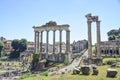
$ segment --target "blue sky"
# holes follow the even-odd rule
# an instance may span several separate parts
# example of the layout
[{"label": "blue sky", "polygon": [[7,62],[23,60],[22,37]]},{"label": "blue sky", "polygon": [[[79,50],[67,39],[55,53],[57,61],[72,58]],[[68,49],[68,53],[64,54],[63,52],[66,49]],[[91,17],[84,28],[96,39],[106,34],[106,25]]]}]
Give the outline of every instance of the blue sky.
[{"label": "blue sky", "polygon": [[[45,23],[50,21],[50,20],[58,22],[56,23],[59,24],[68,24],[70,25],[71,35],[71,42],[84,39],[87,39],[87,25],[85,15],[89,13],[92,13],[92,15],[98,15],[100,20],[101,20],[101,40],[103,41],[107,40],[107,32],[112,29],[119,29],[120,25],[120,0],[0,0],[0,36],[4,36],[6,38],[10,40],[14,39],[18,39],[25,38],[29,41],[34,41],[34,32],[32,28],[32,26],[36,26],[45,24]],[[92,35],[93,43],[97,42],[96,41],[96,26],[94,22],[92,25]],[[52,31],[50,34],[50,42],[52,42]],[[65,32],[63,32],[63,41],[65,41]],[[44,43],[45,41],[45,37],[46,33],[44,33]],[[57,36],[56,41],[60,40],[59,39]]]}]

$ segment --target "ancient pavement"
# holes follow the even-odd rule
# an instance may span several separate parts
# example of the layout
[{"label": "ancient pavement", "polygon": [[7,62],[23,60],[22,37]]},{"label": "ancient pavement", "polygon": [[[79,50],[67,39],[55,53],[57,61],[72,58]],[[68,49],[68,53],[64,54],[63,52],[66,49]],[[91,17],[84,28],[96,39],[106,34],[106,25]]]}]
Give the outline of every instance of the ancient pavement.
[{"label": "ancient pavement", "polygon": [[57,74],[66,73],[73,70],[74,68],[78,66],[80,62],[83,57],[88,57],[88,50],[84,53],[83,54],[83,55],[79,57],[78,57],[75,59],[74,60],[71,64],[57,71],[49,72],[48,76],[49,75]]}]

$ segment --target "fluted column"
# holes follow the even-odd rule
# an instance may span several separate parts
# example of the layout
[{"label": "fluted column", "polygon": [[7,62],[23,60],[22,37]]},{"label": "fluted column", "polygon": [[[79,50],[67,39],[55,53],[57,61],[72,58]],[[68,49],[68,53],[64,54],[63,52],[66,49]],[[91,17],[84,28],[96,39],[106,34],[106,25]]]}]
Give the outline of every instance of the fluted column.
[{"label": "fluted column", "polygon": [[49,39],[49,31],[47,31],[46,38],[46,52],[48,55],[48,51]]},{"label": "fluted column", "polygon": [[97,57],[100,58],[101,57],[100,46],[101,39],[100,30],[100,21],[96,21],[97,29]]},{"label": "fluted column", "polygon": [[55,52],[55,31],[57,30],[54,30],[53,33],[53,55]]},{"label": "fluted column", "polygon": [[66,31],[66,52],[70,52],[70,31],[68,31],[70,30]]},{"label": "fluted column", "polygon": [[42,48],[43,38],[42,40],[43,35],[43,31],[41,31],[40,34],[40,51],[42,54]]},{"label": "fluted column", "polygon": [[62,43],[62,30],[58,31],[60,32],[60,36],[59,37],[60,41],[59,48],[59,53],[62,53],[62,45],[61,47]]},{"label": "fluted column", "polygon": [[92,38],[91,33],[91,24],[92,22],[91,21],[87,21],[88,27],[88,56],[91,60],[92,56],[92,41],[91,36]]}]

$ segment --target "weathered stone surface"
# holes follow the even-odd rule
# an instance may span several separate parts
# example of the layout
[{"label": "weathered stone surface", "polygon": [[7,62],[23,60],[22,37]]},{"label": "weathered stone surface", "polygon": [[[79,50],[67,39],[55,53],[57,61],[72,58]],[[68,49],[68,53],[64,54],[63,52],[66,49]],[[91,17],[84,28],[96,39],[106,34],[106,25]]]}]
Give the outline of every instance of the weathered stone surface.
[{"label": "weathered stone surface", "polygon": [[93,69],[97,69],[97,66],[94,64],[92,64],[91,67]]},{"label": "weathered stone surface", "polygon": [[116,63],[114,63],[109,66],[113,67],[116,67]]},{"label": "weathered stone surface", "polygon": [[[87,18],[88,30],[88,57],[91,58],[89,61],[89,64],[92,64],[92,60],[91,62],[92,57],[92,46],[90,45],[92,45],[91,32],[91,24],[92,22],[96,22],[97,32],[97,57],[100,58],[101,57],[100,46],[101,39],[100,32],[100,21],[98,20],[98,16],[92,16],[91,13],[88,14],[84,16]],[[100,65],[100,64],[99,63],[99,65]]]},{"label": "weathered stone surface", "polygon": [[95,63],[99,66],[101,66],[103,62],[103,58],[96,58],[96,62],[98,63]]},{"label": "weathered stone surface", "polygon": [[79,74],[80,72],[81,71],[77,68],[74,68],[73,73],[74,74]]},{"label": "weathered stone surface", "polygon": [[115,66],[118,68],[120,68],[120,65]]},{"label": "weathered stone surface", "polygon": [[44,25],[42,25],[43,27],[50,26],[56,26],[58,24],[54,21],[50,21]]},{"label": "weathered stone surface", "polygon": [[98,75],[98,70],[97,69],[93,69],[93,74],[91,75]]},{"label": "weathered stone surface", "polygon": [[105,76],[110,77],[116,77],[116,76],[118,72],[116,69],[107,69],[107,75]]},{"label": "weathered stone surface", "polygon": [[90,73],[90,66],[88,65],[83,65],[81,68],[82,74],[85,75],[89,75]]}]

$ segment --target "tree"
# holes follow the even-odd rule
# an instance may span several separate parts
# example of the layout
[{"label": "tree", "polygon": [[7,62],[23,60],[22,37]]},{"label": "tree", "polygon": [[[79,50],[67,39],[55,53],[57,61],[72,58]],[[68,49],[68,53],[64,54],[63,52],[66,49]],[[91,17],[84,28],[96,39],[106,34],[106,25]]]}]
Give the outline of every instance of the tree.
[{"label": "tree", "polygon": [[21,39],[19,42],[19,52],[22,52],[26,50],[27,48],[27,40],[25,39]]},{"label": "tree", "polygon": [[0,41],[0,58],[1,56],[1,51],[2,51],[4,46],[3,42]]},{"label": "tree", "polygon": [[20,56],[20,52],[22,52],[26,50],[27,48],[27,40],[25,39],[17,40],[19,39],[14,39],[11,44],[12,48],[13,46],[14,51],[11,52],[10,57],[11,58],[16,58]]},{"label": "tree", "polygon": [[117,37],[113,34],[109,36],[108,39],[109,40],[117,40]]},{"label": "tree", "polygon": [[13,48],[15,52],[19,50],[19,40],[18,39],[14,39],[11,44],[11,45]]}]

